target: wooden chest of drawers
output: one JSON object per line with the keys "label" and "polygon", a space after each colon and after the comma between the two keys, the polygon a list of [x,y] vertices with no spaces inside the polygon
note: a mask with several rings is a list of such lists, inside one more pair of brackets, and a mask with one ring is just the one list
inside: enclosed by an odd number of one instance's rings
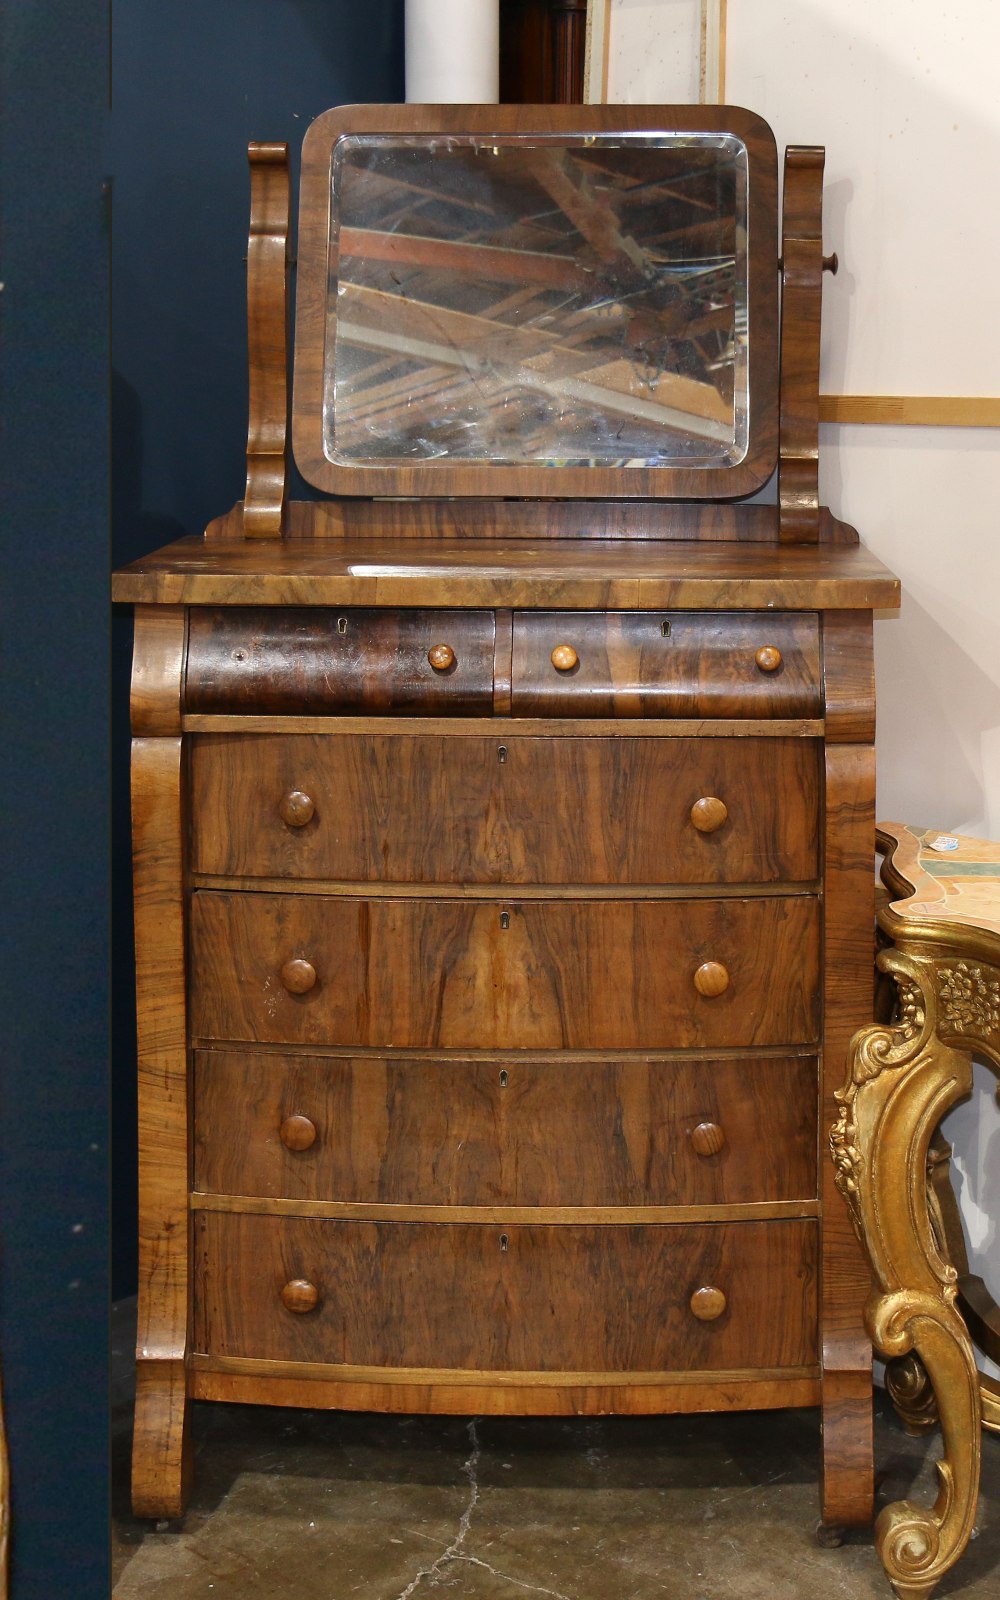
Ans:
{"label": "wooden chest of drawers", "polygon": [[[144,1225],[150,1268],[137,1449],[137,1504],[158,1513],[180,1505],[187,1396],[371,1408],[541,1412],[648,1411],[817,1403],[828,1383],[834,1272],[856,1270],[850,1245],[824,1217],[816,1147],[867,976],[868,832],[871,801],[870,618],[861,611],[560,610],[203,606],[139,606],[135,675],[137,888],[144,1018]],[[561,645],[576,656],[569,670],[552,662]],[[451,656],[443,670],[428,664],[439,645]]]}
{"label": "wooden chest of drawers", "polygon": [[[190,1398],[384,1410],[590,1414],[823,1406],[823,1517],[864,1521],[872,1510],[870,1350],[862,1323],[866,1271],[829,1163],[817,1161],[853,1032],[870,1016],[874,797],[872,608],[896,604],[899,586],[817,502],[821,151],[790,152],[779,270],[774,139],[757,117],[727,108],[358,108],[318,118],[304,148],[293,423],[298,466],[333,501],[285,503],[287,179],[278,147],[256,147],[249,261],[251,369],[247,496],[223,519],[116,576],[116,598],[137,604],[133,770],[140,1067],[140,1297],[135,1509],[170,1516],[184,1505]],[[777,505],[737,504],[778,467]],[[776,286],[782,280],[780,375]]]}

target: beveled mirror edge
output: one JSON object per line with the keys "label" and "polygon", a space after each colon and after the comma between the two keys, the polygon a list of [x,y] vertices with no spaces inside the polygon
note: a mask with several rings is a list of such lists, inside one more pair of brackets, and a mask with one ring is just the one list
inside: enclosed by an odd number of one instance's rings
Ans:
{"label": "beveled mirror edge", "polygon": [[[293,455],[304,478],[317,489],[343,496],[610,498],[685,500],[741,499],[761,488],[775,472],[778,452],[778,302],[777,151],[772,131],[759,115],[738,106],[455,106],[391,105],[340,106],[321,114],[308,128],[303,144],[300,194],[292,429]],[[643,131],[682,125],[693,132],[733,133],[746,144],[748,164],[748,374],[751,399],[747,453],[740,464],[724,468],[668,467],[658,468],[517,466],[461,463],[340,467],[328,459],[323,449],[323,405],[332,156],[337,140],[350,133],[534,134]]]}

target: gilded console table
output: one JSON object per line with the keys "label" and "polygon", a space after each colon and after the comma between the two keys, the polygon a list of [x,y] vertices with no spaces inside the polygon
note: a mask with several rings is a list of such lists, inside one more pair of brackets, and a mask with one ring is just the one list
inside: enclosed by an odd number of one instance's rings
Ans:
{"label": "gilded console table", "polygon": [[875,1285],[865,1313],[873,1343],[888,1361],[887,1387],[905,1424],[919,1432],[940,1420],[944,1439],[938,1498],[932,1510],[904,1500],[884,1508],[876,1525],[876,1546],[897,1595],[923,1600],[960,1556],[972,1533],[978,1493],[982,1426],[1000,1431],[1000,1384],[977,1370],[973,1340],[996,1361],[1000,1353],[1000,1312],[980,1278],[970,1274],[948,1174],[948,1147],[935,1132],[943,1115],[972,1089],[971,1052],[982,1053],[1000,1073],[1000,845],[887,823],[876,835],[883,860],[878,926],[886,945],[877,957],[879,969],[895,981],[897,996],[893,1020],[861,1029],[852,1043],[847,1087],[837,1095],[842,1110],[830,1136],[837,1176],[870,1259]]}

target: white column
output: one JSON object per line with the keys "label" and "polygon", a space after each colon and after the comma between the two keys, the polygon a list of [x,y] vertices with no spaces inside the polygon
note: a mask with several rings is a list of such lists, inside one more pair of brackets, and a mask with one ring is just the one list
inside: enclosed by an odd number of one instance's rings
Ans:
{"label": "white column", "polygon": [[405,37],[406,102],[410,103],[497,103],[499,98],[499,0],[406,0]]}

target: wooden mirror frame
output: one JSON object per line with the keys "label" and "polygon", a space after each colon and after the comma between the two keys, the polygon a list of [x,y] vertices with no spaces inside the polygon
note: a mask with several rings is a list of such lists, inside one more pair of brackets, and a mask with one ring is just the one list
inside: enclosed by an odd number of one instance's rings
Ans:
{"label": "wooden mirror frame", "polygon": [[[628,106],[361,106],[335,108],[319,116],[308,130],[303,147],[299,229],[294,391],[292,412],[293,450],[301,474],[314,486],[329,493],[358,496],[485,496],[599,498],[735,499],[753,493],[770,478],[776,466],[778,446],[777,365],[777,154],[773,135],[762,119],[744,109],[714,106],[656,107]],[[745,458],[734,466],[705,467],[539,466],[458,462],[345,466],[330,461],[323,447],[323,404],[330,262],[331,169],[336,142],[347,134],[564,134],[653,132],[673,126],[696,132],[731,133],[744,141],[748,157],[748,444]]]}

